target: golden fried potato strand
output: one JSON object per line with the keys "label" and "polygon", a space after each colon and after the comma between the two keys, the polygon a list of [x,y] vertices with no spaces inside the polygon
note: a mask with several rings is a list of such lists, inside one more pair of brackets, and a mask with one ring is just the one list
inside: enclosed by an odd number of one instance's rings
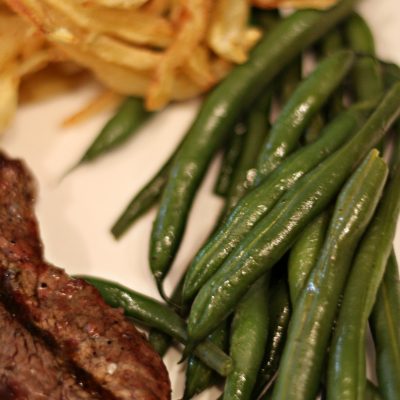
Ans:
{"label": "golden fried potato strand", "polygon": [[230,71],[232,64],[246,61],[248,52],[260,37],[261,33],[258,29],[248,26],[250,0],[132,0],[1,0],[31,23],[42,35],[41,39],[32,40],[30,45],[17,51],[31,56],[24,56],[18,70],[21,75],[39,70],[51,62],[57,62],[63,58],[72,60],[90,70],[106,86],[118,93],[143,96],[149,110],[161,109],[171,101],[184,99],[202,94],[210,89]]}
{"label": "golden fried potato strand", "polygon": [[208,17],[210,10],[211,0],[187,0],[181,3],[179,15],[177,17],[177,24],[176,28],[177,32],[175,40],[166,50],[159,65],[156,69],[155,74],[148,91],[146,101],[146,107],[150,110],[156,110],[162,108],[168,103],[171,96],[178,67],[184,63],[191,55],[193,51],[201,42],[206,34]]}
{"label": "golden fried potato strand", "polygon": [[110,8],[115,7],[122,8],[139,7],[149,1],[147,0],[88,0],[83,3],[87,6],[93,4],[98,4],[103,5]]}
{"label": "golden fried potato strand", "polygon": [[332,6],[338,2],[338,0],[251,0],[252,5],[256,6],[256,7],[269,9],[270,8],[297,8],[295,9],[304,8],[326,9]]}
{"label": "golden fried potato strand", "polygon": [[122,101],[123,97],[111,90],[104,89],[92,99],[82,108],[64,119],[62,123],[62,127],[70,127],[83,122],[87,120],[91,117],[112,108],[115,108]]}
{"label": "golden fried potato strand", "polygon": [[10,63],[9,65],[3,66],[0,72],[0,94],[1,92],[0,101],[0,133],[5,131],[5,130],[9,125],[16,111],[18,102],[18,88],[20,79],[18,73],[16,64]]}
{"label": "golden fried potato strand", "polygon": [[242,63],[246,61],[248,52],[261,37],[262,33],[260,29],[254,28],[248,26],[248,21],[250,13],[250,8],[247,0],[217,0],[215,3],[212,16],[210,29],[208,35],[207,41],[210,47],[217,54],[223,58],[236,63]]}
{"label": "golden fried potato strand", "polygon": [[[144,97],[147,92],[152,79],[152,73],[148,72],[135,70],[100,60],[95,56],[87,52],[82,51],[71,45],[63,44],[61,48],[70,58],[76,60],[79,64],[84,66],[93,71],[97,78],[107,86],[119,93],[127,95],[132,95]],[[195,84],[182,74],[174,83],[172,95],[172,100],[185,100],[197,96],[202,93],[201,88]]]}
{"label": "golden fried potato strand", "polygon": [[69,92],[72,92],[94,80],[92,76],[89,72],[67,62],[62,62],[64,63],[50,64],[45,68],[24,77],[21,81],[19,89],[19,102],[22,103],[43,101],[53,97],[63,95]]}
{"label": "golden fried potato strand", "polygon": [[56,51],[45,46],[43,42],[36,33],[36,29],[6,8],[1,3],[0,14],[0,94],[0,132],[4,132],[15,114],[18,102],[18,91],[21,79],[25,76],[34,72],[44,67],[50,62],[55,60],[58,56]]}

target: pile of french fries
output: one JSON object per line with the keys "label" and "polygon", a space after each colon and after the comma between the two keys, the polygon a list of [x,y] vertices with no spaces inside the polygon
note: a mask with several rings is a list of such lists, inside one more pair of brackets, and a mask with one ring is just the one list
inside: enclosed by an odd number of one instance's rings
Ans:
{"label": "pile of french fries", "polygon": [[[89,70],[107,87],[121,95],[132,95],[144,97],[148,110],[159,110],[172,101],[191,98],[207,91],[225,76],[234,64],[246,62],[249,51],[261,37],[261,29],[248,25],[251,6],[270,8],[281,6],[309,6],[328,7],[336,0],[106,0],[0,0],[0,112],[0,131],[4,130],[11,120],[16,110],[20,93],[21,82],[25,82],[25,97],[29,98],[29,91],[40,83],[46,85],[46,76],[51,81],[50,87],[68,87],[77,82],[77,77]],[[55,72],[52,68],[48,66],[58,65]],[[39,74],[45,67],[46,73]]]}

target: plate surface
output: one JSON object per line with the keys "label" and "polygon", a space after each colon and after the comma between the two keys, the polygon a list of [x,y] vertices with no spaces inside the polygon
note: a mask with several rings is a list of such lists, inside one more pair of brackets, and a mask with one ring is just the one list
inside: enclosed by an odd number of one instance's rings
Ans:
{"label": "plate surface", "polygon": [[[125,146],[91,165],[83,166],[59,182],[60,175],[75,162],[93,139],[109,115],[98,116],[85,123],[70,129],[60,129],[61,121],[86,102],[97,88],[87,88],[80,91],[42,103],[21,107],[11,128],[1,139],[1,146],[11,156],[24,158],[38,181],[39,194],[37,210],[47,260],[73,274],[80,273],[91,274],[118,281],[148,295],[159,297],[149,271],[147,258],[149,237],[155,212],[151,212],[137,222],[135,226],[117,243],[109,233],[109,228],[135,192],[150,178],[172,151],[196,114],[200,102],[196,100],[170,107],[156,116]],[[185,267],[208,234],[222,204],[220,199],[211,194],[217,165],[214,163],[195,202],[181,250],[165,283],[166,291],[170,291]],[[400,63],[400,6],[397,0],[363,0],[358,8],[368,20],[375,35],[377,52],[383,59]],[[173,388],[173,399],[179,399],[182,393],[184,376],[182,366],[176,364],[180,355],[175,351],[171,351],[166,358]],[[216,399],[219,393],[215,388],[199,396],[200,400]],[[399,225],[395,243],[396,252],[400,256],[400,229]]]}

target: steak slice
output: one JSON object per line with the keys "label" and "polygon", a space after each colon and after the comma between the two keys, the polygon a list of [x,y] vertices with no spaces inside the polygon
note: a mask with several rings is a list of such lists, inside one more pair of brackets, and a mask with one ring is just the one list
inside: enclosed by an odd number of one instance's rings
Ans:
{"label": "steak slice", "polygon": [[2,257],[8,259],[10,263],[14,258],[19,261],[25,260],[29,261],[43,259],[43,254],[42,245],[39,237],[38,226],[33,211],[35,199],[35,184],[30,174],[20,161],[8,159],[0,152],[0,247],[2,250]]}
{"label": "steak slice", "polygon": [[102,399],[101,395],[95,392],[86,390],[64,362],[53,355],[51,351],[46,347],[42,341],[34,336],[17,321],[15,317],[6,310],[4,306],[0,303],[0,390],[0,399],[5,400],[87,400]]}
{"label": "steak slice", "polygon": [[0,290],[7,306],[15,310],[23,323],[38,334],[54,347],[55,352],[78,371],[83,371],[89,379],[104,390],[110,398],[128,400],[170,400],[170,384],[166,369],[161,359],[144,338],[124,316],[122,310],[112,308],[105,304],[99,293],[94,287],[79,279],[72,279],[62,270],[43,261],[42,250],[36,220],[33,213],[34,195],[32,180],[21,162],[9,160],[4,156],[0,156]]}

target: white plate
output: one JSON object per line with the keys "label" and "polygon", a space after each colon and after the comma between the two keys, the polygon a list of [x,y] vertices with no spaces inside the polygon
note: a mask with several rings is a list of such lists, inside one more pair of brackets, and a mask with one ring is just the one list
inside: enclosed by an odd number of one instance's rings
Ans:
{"label": "white plate", "polygon": [[[66,269],[69,274],[81,273],[92,274],[117,281],[149,295],[159,297],[149,271],[147,258],[149,238],[154,211],[144,217],[117,243],[109,233],[109,228],[131,197],[153,174],[172,151],[195,115],[199,105],[198,101],[172,106],[155,117],[135,138],[118,150],[91,165],[83,166],[59,183],[58,179],[66,169],[74,163],[97,134],[109,115],[102,115],[72,129],[60,129],[60,122],[88,100],[96,88],[87,89],[43,103],[21,107],[11,128],[1,139],[1,147],[11,155],[25,159],[38,181],[39,191],[37,210],[47,260]],[[182,271],[208,234],[222,204],[220,199],[211,194],[216,164],[202,186],[201,193],[197,196],[181,250],[165,285],[167,292],[173,287]],[[375,35],[378,55],[382,58],[400,63],[400,5],[397,0],[364,0],[360,5],[360,10],[370,23]],[[175,363],[180,356],[175,352],[171,352],[166,359],[172,382],[174,399],[179,399],[183,389],[183,368]],[[218,391],[214,389],[201,395],[198,399],[217,399]],[[395,245],[397,254],[400,255],[400,234],[399,229]]]}

